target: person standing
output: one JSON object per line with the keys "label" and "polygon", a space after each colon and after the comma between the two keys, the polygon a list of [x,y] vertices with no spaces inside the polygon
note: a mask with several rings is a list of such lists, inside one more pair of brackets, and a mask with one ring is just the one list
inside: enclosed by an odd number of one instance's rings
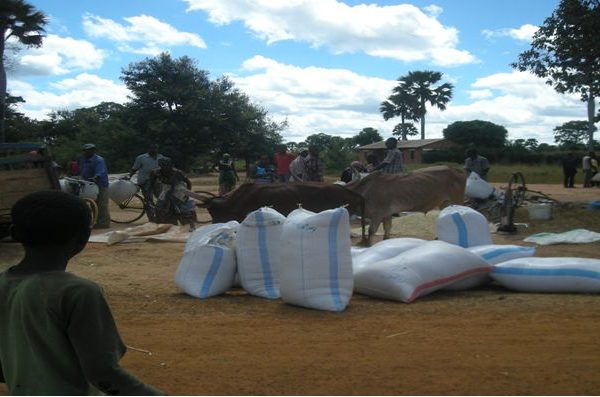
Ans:
{"label": "person standing", "polygon": [[148,148],[148,152],[137,156],[130,170],[129,177],[130,178],[137,172],[138,176],[137,179],[137,183],[141,188],[142,193],[145,199],[150,202],[153,201],[153,195],[157,195],[158,193],[151,190],[149,182],[151,172],[159,167],[158,161],[166,157],[159,153],[158,152],[158,144],[151,144]]}
{"label": "person standing", "polygon": [[234,163],[228,153],[224,153],[222,159],[217,163],[212,168],[218,170],[219,174],[219,180],[218,178],[219,188],[219,195],[222,196],[231,191],[235,188],[236,184],[239,180],[239,178],[235,169]]}
{"label": "person standing", "polygon": [[308,150],[302,150],[296,158],[291,162],[290,167],[290,180],[299,182],[303,181],[304,176],[305,172],[305,166],[304,168],[305,159],[308,155]]}
{"label": "person standing", "polygon": [[290,179],[290,165],[295,158],[293,154],[288,152],[286,145],[280,145],[277,152],[274,156],[274,163],[276,168],[276,172],[277,178],[279,182],[288,182]]}
{"label": "person standing", "polygon": [[80,174],[82,179],[94,182],[98,186],[99,192],[96,201],[98,208],[98,217],[97,224],[93,227],[99,229],[106,228],[110,228],[110,220],[108,188],[108,176],[106,164],[104,158],[100,156],[96,153],[96,145],[89,143],[83,145],[83,155],[80,166]]}
{"label": "person standing", "polygon": [[474,172],[482,178],[482,179],[487,181],[487,174],[490,168],[488,159],[484,157],[479,155],[477,149],[468,149],[466,153],[467,157],[465,160],[464,170],[465,169],[469,175],[472,172]]}
{"label": "person standing", "polygon": [[386,155],[382,162],[373,168],[373,171],[380,170],[384,173],[391,174],[395,174],[400,173],[404,171],[403,163],[402,154],[398,148],[397,150],[397,139],[392,137],[391,137],[386,140],[385,144],[387,149]]}
{"label": "person standing", "polygon": [[304,167],[305,175],[303,175],[303,181],[310,181],[323,182],[323,169],[322,162],[319,156],[319,152],[316,146],[309,147],[309,152],[308,156],[304,159]]}
{"label": "person standing", "polygon": [[275,171],[272,164],[270,163],[269,158],[266,154],[262,154],[259,159],[259,160],[250,170],[249,177],[253,179],[255,183],[260,184],[264,184],[273,183],[276,177],[275,175]]}
{"label": "person standing", "polygon": [[564,179],[564,188],[574,188],[575,175],[577,171],[578,159],[574,156],[573,152],[569,152],[568,154],[561,159],[561,164],[563,169]]}
{"label": "person standing", "polygon": [[593,174],[592,165],[592,159],[596,157],[594,152],[587,152],[582,159],[582,167],[584,179],[583,187],[585,188],[593,186],[592,181]]}

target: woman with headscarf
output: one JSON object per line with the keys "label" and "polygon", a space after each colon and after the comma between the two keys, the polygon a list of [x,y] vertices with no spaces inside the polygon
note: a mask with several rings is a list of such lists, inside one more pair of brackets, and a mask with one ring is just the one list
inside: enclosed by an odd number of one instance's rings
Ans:
{"label": "woman with headscarf", "polygon": [[162,189],[159,195],[155,206],[156,212],[156,222],[160,223],[189,224],[192,231],[195,227],[195,223],[197,220],[194,201],[189,198],[185,191],[192,189],[191,181],[185,176],[183,172],[174,167],[171,158],[162,158],[158,160],[159,168],[151,172],[150,179],[150,191],[154,191],[154,188],[159,181]]}
{"label": "woman with headscarf", "polygon": [[212,168],[219,171],[219,195],[222,196],[231,191],[236,187],[236,183],[240,180],[235,169],[233,161],[232,162],[231,157],[228,153],[224,153],[222,159]]}

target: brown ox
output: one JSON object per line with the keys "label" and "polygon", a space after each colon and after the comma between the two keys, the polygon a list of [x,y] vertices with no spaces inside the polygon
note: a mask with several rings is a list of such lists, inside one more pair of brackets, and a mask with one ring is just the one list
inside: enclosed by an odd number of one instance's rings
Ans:
{"label": "brown ox", "polygon": [[402,212],[427,212],[433,209],[441,208],[449,204],[462,204],[464,200],[464,194],[466,178],[464,171],[455,169],[445,166],[435,166],[408,173],[396,174],[385,174],[379,171],[370,174],[364,178],[346,185],[346,188],[362,195],[365,201],[365,216],[370,219],[369,232],[369,243],[382,221],[384,228],[384,239],[390,238],[392,214]]}
{"label": "brown ox", "polygon": [[243,184],[232,192],[224,196],[219,196],[206,192],[188,192],[190,196],[201,201],[198,206],[207,209],[212,218],[213,224],[235,220],[241,223],[249,213],[264,206],[269,206],[285,216],[300,205],[305,209],[316,212],[346,206],[350,213],[360,214],[362,220],[363,240],[366,241],[364,218],[365,204],[362,196],[339,185],[332,185],[315,182],[307,182],[305,183],[289,183],[259,184],[249,183]]}

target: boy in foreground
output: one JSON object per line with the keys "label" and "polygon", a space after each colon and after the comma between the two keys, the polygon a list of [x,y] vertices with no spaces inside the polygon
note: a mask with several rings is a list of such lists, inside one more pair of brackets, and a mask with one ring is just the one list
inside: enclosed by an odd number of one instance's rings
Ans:
{"label": "boy in foreground", "polygon": [[90,234],[90,212],[85,202],[74,196],[58,191],[44,191],[31,194],[19,200],[12,208],[12,237],[24,245],[26,255],[21,262],[0,274],[0,382],[5,382],[11,395],[84,395],[104,393],[108,395],[159,395],[160,391],[141,382],[118,365],[118,361],[127,351],[119,335],[113,318],[100,286],[93,282],[76,276],[65,271],[68,261],[85,247]]}

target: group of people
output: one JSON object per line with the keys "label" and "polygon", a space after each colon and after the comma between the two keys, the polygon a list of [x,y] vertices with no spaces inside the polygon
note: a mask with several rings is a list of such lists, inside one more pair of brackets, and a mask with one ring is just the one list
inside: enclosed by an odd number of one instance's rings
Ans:
{"label": "group of people", "polygon": [[[194,202],[187,197],[186,190],[191,190],[191,182],[182,171],[175,168],[172,160],[158,152],[158,145],[151,143],[147,152],[136,157],[128,175],[123,179],[129,179],[137,172],[137,184],[140,188],[146,202],[146,209],[150,220],[157,223],[180,223],[189,225],[192,230],[197,222]],[[107,167],[104,158],[97,153],[97,147],[93,144],[89,143],[82,146],[83,154],[78,160],[73,160],[68,164],[67,173],[71,176],[78,176],[82,179],[93,182],[98,186],[99,193],[96,201],[98,208],[98,219],[95,228],[110,228],[109,196],[108,191],[109,183]]]}
{"label": "group of people", "polygon": [[[590,151],[585,154],[582,159],[581,162],[583,174],[583,187],[587,188],[600,185],[600,182],[594,180],[596,175],[598,172],[598,160],[594,152]],[[560,160],[563,169],[564,181],[564,188],[574,188],[575,182],[575,177],[579,163],[579,159],[571,152],[570,152]]]}

